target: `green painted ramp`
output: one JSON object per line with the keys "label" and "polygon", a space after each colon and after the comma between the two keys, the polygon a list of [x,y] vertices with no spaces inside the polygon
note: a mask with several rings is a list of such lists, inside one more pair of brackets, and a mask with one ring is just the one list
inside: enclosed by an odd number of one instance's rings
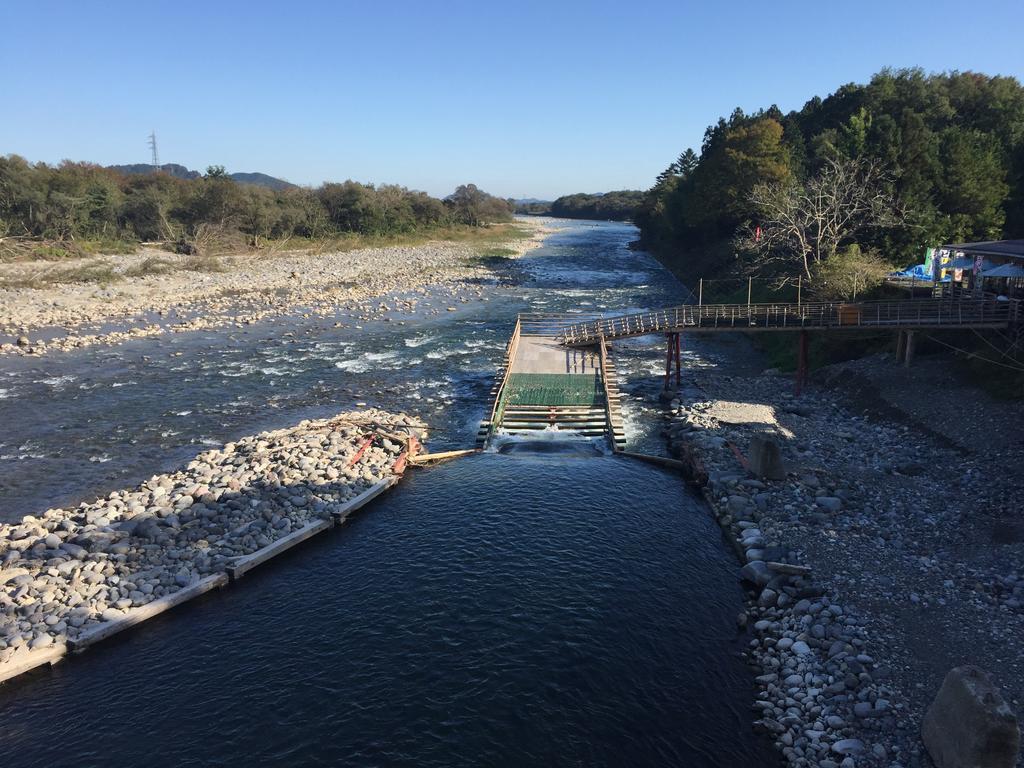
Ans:
{"label": "green painted ramp", "polygon": [[509,376],[503,401],[506,406],[525,405],[566,406],[601,406],[604,402],[604,392],[599,376],[595,374],[564,374],[514,373]]}

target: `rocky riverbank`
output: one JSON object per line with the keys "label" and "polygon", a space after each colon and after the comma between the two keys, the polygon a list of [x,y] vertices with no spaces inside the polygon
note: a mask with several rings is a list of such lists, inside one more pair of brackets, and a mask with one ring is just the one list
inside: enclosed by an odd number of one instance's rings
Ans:
{"label": "rocky riverbank", "polygon": [[[1019,711],[1024,689],[1024,536],[1014,502],[1022,456],[1020,406],[982,402],[986,395],[975,390],[965,405],[963,388],[951,383],[949,366],[928,391],[926,412],[944,421],[939,430],[903,407],[910,373],[885,357],[832,368],[801,397],[793,397],[793,381],[750,364],[755,354],[745,340],[717,338],[695,341],[700,361],[677,396],[667,431],[671,453],[685,460],[705,479],[704,494],[744,563],[739,575],[749,589],[750,607],[740,619],[760,691],[754,704],[757,726],[770,734],[789,764],[803,766],[915,766],[931,764],[919,736],[924,713],[950,668],[971,662],[990,672],[1013,708]],[[746,468],[753,437],[767,433],[780,445],[786,478],[773,480],[753,476]],[[988,440],[958,444],[943,432],[957,432],[956,418],[987,407]],[[922,381],[909,382],[921,403]]]}
{"label": "rocky riverbank", "polygon": [[[391,310],[414,313],[427,285],[449,287],[453,302],[481,295],[479,281],[494,278],[494,269],[481,263],[479,247],[466,243],[439,241],[418,246],[374,248],[328,253],[297,252],[217,258],[215,268],[196,271],[182,265],[193,258],[148,249],[133,255],[98,256],[74,267],[101,268],[121,277],[118,282],[103,286],[94,282],[61,283],[50,286],[0,289],[0,335],[11,340],[0,344],[0,354],[39,354],[100,344],[113,344],[159,334],[225,326],[243,327],[264,319],[298,311],[309,317],[335,317],[346,312],[355,321],[369,320]],[[528,220],[516,223],[517,228],[533,230],[529,238],[509,237],[508,241],[487,244],[513,259],[539,246],[553,228],[549,222]],[[0,265],[0,274],[10,276],[33,267],[18,263]],[[146,263],[164,265],[152,274],[146,274]],[[379,298],[392,297],[383,307]]]}
{"label": "rocky riverbank", "polygon": [[152,478],[135,489],[114,492],[101,499],[72,508],[52,510],[0,527],[0,666],[18,663],[24,654],[67,641],[100,624],[118,620],[129,611],[194,584],[318,519],[324,519],[377,482],[394,474],[396,462],[410,435],[424,437],[424,425],[413,417],[365,409],[244,438],[200,454],[182,470]]}

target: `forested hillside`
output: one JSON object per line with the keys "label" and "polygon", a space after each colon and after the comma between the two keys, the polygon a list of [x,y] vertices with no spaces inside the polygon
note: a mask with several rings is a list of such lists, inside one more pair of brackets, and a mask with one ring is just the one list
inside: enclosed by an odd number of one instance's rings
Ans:
{"label": "forested hillside", "polygon": [[[179,164],[165,163],[157,167],[150,164],[134,164],[105,166],[110,170],[123,174],[147,174],[158,172],[184,179],[199,179],[203,174],[189,169]],[[297,186],[284,180],[259,172],[232,172],[227,174],[232,179],[240,183],[266,187],[275,190],[292,188]]]}
{"label": "forested hillside", "polygon": [[[920,70],[881,71],[867,85],[846,84],[829,96],[811,98],[802,109],[784,114],[774,106],[749,115],[738,109],[707,129],[699,155],[689,148],[661,174],[645,196],[635,219],[641,230],[643,244],[688,277],[749,271],[758,274],[810,274],[847,253],[868,254],[882,263],[903,265],[918,261],[925,247],[945,242],[1024,237],[1024,89],[1016,79],[969,73],[926,75]],[[830,233],[820,235],[822,225],[837,224]]]}
{"label": "forested hillside", "polygon": [[550,215],[566,218],[627,221],[632,219],[644,196],[643,191],[633,190],[622,190],[599,194],[591,194],[579,193],[558,198],[551,204]]}
{"label": "forested hillside", "polygon": [[339,234],[388,235],[424,231],[452,224],[474,225],[511,219],[511,205],[469,184],[461,186],[444,201],[397,185],[373,185],[351,181],[324,184],[315,189],[292,187],[277,189],[235,182],[221,166],[211,166],[202,178],[183,179],[167,173],[124,174],[92,164],[66,161],[55,167],[13,156],[0,157],[0,239],[38,238],[62,242],[89,240],[130,245],[139,241],[168,241],[187,249],[201,250],[202,243],[217,239],[258,245],[262,239],[290,237],[321,238]]}

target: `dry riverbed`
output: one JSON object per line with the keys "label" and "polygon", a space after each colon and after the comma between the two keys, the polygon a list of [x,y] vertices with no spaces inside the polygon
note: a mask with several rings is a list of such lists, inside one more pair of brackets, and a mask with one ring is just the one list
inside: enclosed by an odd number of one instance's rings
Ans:
{"label": "dry riverbed", "polygon": [[[924,713],[950,668],[971,662],[988,671],[1015,712],[1024,700],[1024,533],[1018,502],[1024,416],[1019,404],[994,402],[978,390],[954,383],[948,361],[920,360],[921,370],[905,370],[884,356],[832,367],[802,397],[793,397],[793,380],[763,372],[745,339],[716,337],[695,342],[702,360],[678,395],[667,431],[672,453],[702,467],[707,477],[704,493],[745,564],[739,574],[749,589],[750,605],[739,621],[749,636],[748,657],[757,670],[760,692],[754,706],[758,726],[771,735],[791,766],[930,766],[919,734]],[[736,450],[746,459],[753,435],[767,431],[780,443],[788,474],[785,480],[759,480],[746,471]]]}
{"label": "dry riverbed", "polygon": [[[355,313],[357,319],[370,319],[391,308],[414,311],[426,285],[456,287],[466,294],[480,293],[473,283],[493,276],[493,271],[480,261],[480,253],[494,250],[513,259],[540,245],[553,228],[543,221],[518,221],[515,228],[531,230],[530,237],[509,237],[508,242],[489,242],[484,246],[467,243],[439,241],[416,246],[373,248],[352,251],[319,253],[301,252],[219,258],[217,271],[193,271],[182,266],[193,257],[146,251],[130,255],[98,256],[88,260],[89,264],[62,264],[63,269],[78,267],[102,268],[120,276],[119,281],[104,285],[91,282],[59,283],[40,288],[26,287],[0,289],[0,335],[10,339],[0,345],[0,354],[38,354],[99,344],[114,344],[135,338],[221,326],[240,326],[299,310],[312,317],[331,317],[343,312]],[[172,269],[158,274],[134,276],[148,259],[169,263]],[[37,267],[18,262],[0,265],[0,276],[11,277]],[[406,294],[382,308],[378,298]]]}
{"label": "dry riverbed", "polygon": [[95,501],[25,517],[20,523],[0,525],[0,680],[7,665],[20,665],[28,655],[61,645],[105,623],[120,621],[133,610],[193,585],[311,523],[328,519],[355,497],[402,468],[396,462],[412,435],[423,439],[426,427],[414,417],[365,409],[252,436],[200,454],[182,470],[153,477],[137,488],[117,491]]}

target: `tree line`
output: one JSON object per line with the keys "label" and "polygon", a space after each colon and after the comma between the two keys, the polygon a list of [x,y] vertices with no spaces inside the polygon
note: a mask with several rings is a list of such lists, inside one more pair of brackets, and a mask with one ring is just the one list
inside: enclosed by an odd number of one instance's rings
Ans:
{"label": "tree line", "polygon": [[637,208],[645,194],[638,190],[621,190],[598,194],[579,193],[560,197],[551,204],[551,215],[565,218],[628,221],[634,217]]}
{"label": "tree line", "polygon": [[644,192],[639,190],[621,190],[600,194],[577,193],[560,197],[552,202],[537,201],[523,202],[516,206],[516,213],[554,216],[575,219],[631,221],[644,198]]}
{"label": "tree line", "polygon": [[659,177],[645,194],[635,217],[644,245],[689,277],[746,271],[764,275],[833,275],[840,263],[878,273],[891,264],[917,263],[926,247],[940,243],[1024,237],[1024,89],[1016,79],[968,72],[927,75],[920,69],[882,70],[867,84],[847,84],[825,98],[813,97],[801,109],[784,114],[776,105],[749,115],[738,109],[707,129],[699,154],[688,148]]}
{"label": "tree line", "polygon": [[126,175],[94,164],[66,161],[56,166],[30,162],[16,155],[0,156],[0,238],[8,236],[70,241],[87,240],[139,242],[168,241],[188,250],[210,233],[245,239],[258,247],[264,240],[296,236],[315,239],[353,233],[380,236],[426,231],[452,225],[477,225],[511,219],[512,207],[508,202],[484,192],[472,184],[462,185],[444,200],[397,185],[375,185],[351,181],[326,183],[316,188],[296,187],[276,190],[235,182],[221,166],[211,166],[200,179],[182,179],[160,172]]}

